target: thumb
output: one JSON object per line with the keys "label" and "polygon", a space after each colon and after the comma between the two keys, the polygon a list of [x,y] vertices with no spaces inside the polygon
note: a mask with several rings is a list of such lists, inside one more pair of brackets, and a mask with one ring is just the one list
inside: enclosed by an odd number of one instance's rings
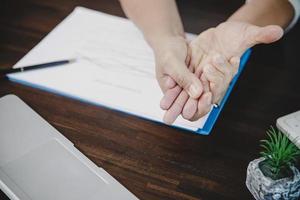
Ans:
{"label": "thumb", "polygon": [[251,26],[247,29],[246,36],[248,39],[248,48],[249,48],[257,44],[262,44],[260,43],[267,44],[272,43],[278,40],[282,37],[284,33],[283,29],[279,26],[275,25],[270,25],[263,27],[255,26]]}
{"label": "thumb", "polygon": [[189,95],[191,97],[195,99],[200,97],[202,93],[203,89],[201,82],[197,76],[190,71],[189,70],[185,64],[186,63],[173,63],[171,68],[170,66],[167,71],[166,71],[168,75],[172,77],[178,85],[184,89]]}

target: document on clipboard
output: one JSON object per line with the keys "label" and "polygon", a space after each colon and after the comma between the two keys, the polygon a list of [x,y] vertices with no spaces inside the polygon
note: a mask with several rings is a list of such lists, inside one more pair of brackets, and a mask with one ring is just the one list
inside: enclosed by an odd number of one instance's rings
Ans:
{"label": "document on clipboard", "polygon": [[[155,62],[153,53],[151,49],[145,41],[141,33],[130,20],[123,18],[106,14],[101,12],[81,7],[76,7],[72,13],[68,16],[56,27],[37,45],[14,66],[16,68],[24,66],[71,58],[77,58],[75,63],[25,72],[9,74],[8,78],[13,81],[30,86],[97,105],[124,112],[158,122],[162,122],[164,112],[159,106],[159,102],[163,95],[155,78]],[[209,114],[194,122],[191,122],[180,117],[174,122],[173,126],[201,134],[209,134],[223,107],[236,81],[250,54],[249,49],[244,55],[241,61],[239,72],[232,82],[223,100],[218,108],[212,108]],[[188,37],[195,37],[191,34],[187,34]]]}

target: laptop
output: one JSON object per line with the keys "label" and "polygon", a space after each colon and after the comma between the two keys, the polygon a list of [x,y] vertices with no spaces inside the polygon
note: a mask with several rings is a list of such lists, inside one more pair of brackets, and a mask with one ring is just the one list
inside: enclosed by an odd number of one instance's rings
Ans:
{"label": "laptop", "polygon": [[77,200],[116,200],[120,199],[125,200],[136,200],[138,199],[103,169],[98,167],[84,155],[74,147],[73,143],[67,139],[15,95],[8,95],[0,98],[0,188],[11,200]]}

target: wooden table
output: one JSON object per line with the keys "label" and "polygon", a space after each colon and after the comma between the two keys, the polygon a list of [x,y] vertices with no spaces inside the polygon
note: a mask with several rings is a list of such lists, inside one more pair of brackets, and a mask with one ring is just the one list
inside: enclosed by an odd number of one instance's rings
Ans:
{"label": "wooden table", "polygon": [[[94,162],[105,169],[139,198],[148,200],[169,199],[192,200],[196,199],[225,200],[229,199],[244,200],[252,198],[245,185],[246,169],[249,162],[260,155],[259,140],[265,137],[265,131],[270,125],[274,125],[277,117],[300,109],[300,66],[298,62],[299,50],[299,28],[293,30],[281,41],[272,45],[255,47],[252,56],[227,103],[210,136],[197,135],[103,108],[91,105],[10,82],[5,79],[0,80],[0,96],[12,93],[17,95],[55,127],[70,140],[87,156]],[[118,1],[103,0],[3,0],[0,7],[0,67],[10,67],[30,50],[34,46],[78,5],[84,6],[115,15],[124,16]],[[216,25],[227,17],[242,4],[243,0],[187,0],[178,2],[187,32],[199,33],[209,27]],[[8,199],[1,192],[0,199]]]}

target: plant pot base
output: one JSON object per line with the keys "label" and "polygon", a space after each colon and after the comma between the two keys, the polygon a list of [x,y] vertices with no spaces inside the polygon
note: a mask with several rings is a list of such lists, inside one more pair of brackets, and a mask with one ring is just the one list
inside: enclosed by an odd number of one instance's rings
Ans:
{"label": "plant pot base", "polygon": [[270,178],[264,176],[259,167],[259,163],[263,161],[265,158],[260,158],[250,162],[247,171],[247,178],[246,183],[247,187],[252,194],[256,200],[299,200],[300,196],[300,173],[295,167],[291,167],[292,173],[293,171],[294,176],[290,178],[285,178],[277,180],[273,180]]}

